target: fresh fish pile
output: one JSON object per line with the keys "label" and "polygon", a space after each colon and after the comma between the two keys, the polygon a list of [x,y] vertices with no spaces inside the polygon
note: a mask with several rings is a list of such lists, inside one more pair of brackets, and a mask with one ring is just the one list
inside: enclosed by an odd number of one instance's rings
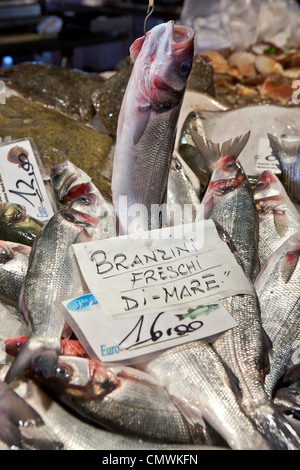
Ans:
{"label": "fresh fish pile", "polygon": [[[156,26],[131,46],[131,54],[134,64],[119,114],[112,178],[112,203],[83,162],[78,166],[68,155],[48,167],[52,193],[56,204],[55,214],[32,235],[31,247],[13,239],[12,229],[2,238],[0,256],[0,337],[3,341],[0,371],[0,448],[36,449],[177,450],[231,449],[236,450],[300,450],[299,257],[299,215],[295,203],[299,194],[299,153],[291,137],[277,138],[289,130],[297,141],[297,110],[260,106],[260,118],[267,123],[266,116],[274,115],[263,137],[270,142],[280,166],[280,173],[257,170],[255,185],[249,178],[248,156],[255,158],[261,120],[257,123],[258,107],[251,107],[251,120],[242,119],[246,110],[192,113],[184,122],[178,147],[174,150],[178,118],[193,63],[193,31],[171,22]],[[180,344],[131,361],[129,366],[119,363],[105,364],[90,356],[58,308],[58,300],[86,293],[87,289],[72,248],[72,244],[114,237],[128,233],[197,220],[200,216],[213,220],[221,240],[230,250],[252,286],[250,293],[231,296],[219,300],[236,321],[236,326],[216,336]],[[148,214],[137,222],[127,211],[131,206],[142,204],[148,209],[165,203],[167,208],[166,217],[156,221]],[[2,313],[2,304],[12,309],[12,317],[22,314],[26,322],[22,331],[17,325],[10,336],[1,324],[7,316]],[[208,307],[202,304],[187,313],[193,321],[198,309],[205,314],[215,308],[214,302]],[[170,209],[173,205],[182,208],[180,221]],[[188,176],[189,168],[200,182],[200,190]],[[126,212],[122,212],[121,198],[127,198]],[[108,173],[108,165],[104,165],[99,174]]]}

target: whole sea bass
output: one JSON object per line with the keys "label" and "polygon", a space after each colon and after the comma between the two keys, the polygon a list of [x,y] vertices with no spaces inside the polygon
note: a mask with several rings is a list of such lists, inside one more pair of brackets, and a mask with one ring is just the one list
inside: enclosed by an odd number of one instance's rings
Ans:
{"label": "whole sea bass", "polygon": [[[259,303],[253,287],[253,295],[243,294],[226,298],[221,301],[226,308],[237,322],[237,326],[221,334],[212,344],[214,350],[236,377],[241,393],[241,404],[244,411],[254,422],[257,428],[261,433],[275,449],[300,449],[300,438],[271,401],[264,390],[263,374],[267,364],[266,356],[267,342],[261,323]],[[257,271],[258,249],[258,220],[251,187],[243,168],[234,155],[222,155],[215,166],[208,189],[202,201],[206,206],[206,216],[213,219],[217,223],[228,233],[236,249],[245,273],[250,280],[254,279]]]}
{"label": "whole sea bass", "polygon": [[[175,140],[177,123],[190,71],[192,66],[194,46],[194,33],[192,29],[176,25],[172,21],[156,26],[143,37],[136,40],[130,48],[130,54],[135,63],[124,96],[119,116],[112,177],[112,189],[113,201],[119,224],[119,233],[124,234],[137,231],[159,228],[159,219],[156,215],[156,211],[151,215],[151,205],[160,205],[165,202],[169,170]],[[144,211],[137,217],[135,204],[143,204]]]}
{"label": "whole sea bass", "polygon": [[282,244],[269,259],[259,274],[255,282],[255,286],[261,307],[262,323],[264,328],[272,343],[272,349],[270,353],[270,369],[265,378],[265,390],[272,398],[280,379],[290,362],[295,349],[299,348],[300,328],[300,294],[299,290],[300,280],[300,231],[299,231]]}
{"label": "whole sea bass", "polygon": [[81,241],[91,240],[98,226],[99,202],[97,196],[92,194],[78,198],[68,206],[55,213],[38,234],[31,251],[28,270],[22,288],[20,296],[20,309],[29,323],[31,332],[21,351],[13,363],[7,374],[6,381],[9,382],[34,360],[38,361],[45,374],[49,375],[54,369],[58,358],[65,321],[61,314],[54,304],[55,300],[83,291],[84,285],[76,259],[72,249],[72,244]]}
{"label": "whole sea bass", "polygon": [[261,266],[263,266],[268,259],[289,237],[300,229],[300,215],[290,199],[278,177],[272,172],[268,171],[264,171],[259,178],[253,191],[254,199],[258,213],[259,219],[259,242],[258,247]]}

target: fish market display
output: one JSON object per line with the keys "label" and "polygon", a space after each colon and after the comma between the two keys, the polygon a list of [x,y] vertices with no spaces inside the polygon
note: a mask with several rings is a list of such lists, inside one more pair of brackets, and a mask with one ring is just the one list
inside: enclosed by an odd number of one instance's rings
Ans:
{"label": "fish market display", "polygon": [[[112,180],[113,201],[119,224],[119,233],[123,234],[129,231],[137,231],[158,228],[159,222],[156,217],[151,215],[151,204],[162,204],[166,195],[168,175],[175,139],[176,126],[193,58],[194,33],[191,29],[175,25],[171,20],[170,22],[156,26],[143,37],[135,41],[131,48],[131,56],[135,63],[124,97],[119,116],[116,145],[114,157]],[[142,215],[138,221],[128,217],[127,209],[123,208],[122,200],[125,196],[128,209],[135,204],[142,204],[146,207],[148,214]],[[154,59],[149,61],[150,56]]]}
{"label": "fish market display", "polygon": [[37,220],[28,215],[26,212],[25,206],[18,204],[6,202],[0,202],[0,239],[31,246],[36,236],[42,228],[43,224]]}
{"label": "fish market display", "polygon": [[300,144],[299,135],[297,139],[293,138],[289,141],[288,135],[287,138],[278,139],[276,136],[268,135],[272,149],[279,162],[282,175],[282,180],[288,194],[293,202],[300,204]]}
{"label": "fish market display", "polygon": [[20,307],[23,314],[30,324],[31,334],[8,372],[7,379],[8,383],[18,374],[34,359],[39,359],[40,365],[45,374],[50,374],[56,364],[60,347],[60,342],[65,322],[61,314],[54,305],[54,300],[76,293],[80,293],[84,289],[80,272],[72,248],[72,244],[79,240],[84,241],[92,239],[99,221],[98,216],[100,203],[96,195],[90,194],[77,199],[68,206],[55,213],[39,233],[32,248],[29,263],[29,267],[22,288],[20,296]]}
{"label": "fish market display", "polygon": [[[300,79],[300,51],[264,51],[254,47],[242,52],[208,51],[194,56],[194,31],[170,21],[159,23],[132,44],[126,63],[109,78],[60,67],[27,63],[0,69],[0,78],[7,86],[6,104],[0,106],[0,140],[33,138],[44,168],[43,177],[55,214],[43,225],[28,218],[23,207],[9,202],[0,202],[0,450],[186,450],[300,450],[299,257],[299,166],[300,108],[292,105],[293,80]],[[104,330],[110,319],[97,318],[97,328],[91,319],[100,314],[101,298],[93,305],[85,303],[88,288],[72,245],[97,240],[100,255],[106,238],[112,238],[120,254],[124,246],[117,236],[204,219],[213,220],[221,240],[249,281],[250,291],[225,297],[211,295],[210,305],[198,297],[185,309],[172,312],[181,326],[198,324],[218,318],[220,304],[235,326],[199,340],[186,342],[186,331],[177,331],[180,342],[170,342],[168,336],[172,329],[166,327],[164,349],[155,349],[157,323],[151,326],[150,339],[145,336],[144,311],[142,306],[135,315],[141,319],[130,333],[138,336],[140,354],[123,362],[110,357],[111,362],[100,362],[84,334],[86,326],[92,330],[96,342],[98,331],[108,339],[113,332]],[[144,345],[149,346],[152,340],[154,353],[145,355]],[[64,317],[64,299],[71,307]],[[157,206],[165,212],[157,219]],[[139,263],[136,256],[128,272]]]}
{"label": "fish market display", "polygon": [[277,176],[273,173],[269,171],[264,171],[258,179],[253,191],[254,199],[259,217],[259,256],[262,267],[268,259],[289,237],[300,229],[300,215],[287,194],[283,185]]}
{"label": "fish market display", "polygon": [[[269,399],[265,391],[262,372],[266,366],[265,355],[266,347],[265,338],[260,319],[259,304],[253,289],[253,295],[239,295],[221,300],[223,304],[237,322],[237,326],[223,333],[212,343],[212,347],[237,378],[241,394],[241,404],[247,415],[252,419],[261,433],[275,448],[290,449],[299,449],[300,440],[295,432]],[[229,235],[236,249],[245,273],[249,279],[254,279],[258,269],[258,219],[250,184],[242,167],[234,155],[221,155],[216,165],[207,190],[202,202],[207,207],[205,214],[207,218],[211,218],[221,226]],[[274,432],[271,424],[275,422],[277,428]]]}
{"label": "fish market display", "polygon": [[270,339],[272,344],[272,349],[270,352],[270,369],[265,378],[265,388],[269,396],[273,396],[280,380],[290,363],[295,348],[299,348],[300,322],[299,268],[300,269],[299,257],[300,251],[300,232],[298,231],[282,244],[268,260],[255,282],[255,287],[259,300],[261,308],[262,323],[263,327]]}
{"label": "fish market display", "polygon": [[0,77],[7,87],[14,90],[23,97],[40,103],[63,113],[84,123],[91,121],[95,114],[92,99],[93,93],[106,81],[101,76],[80,71],[81,70],[70,69],[42,63],[22,63],[13,66],[0,69]]}
{"label": "fish market display", "polygon": [[0,299],[10,305],[17,306],[22,284],[28,269],[29,256],[31,249],[29,246],[7,241],[0,241]]}
{"label": "fish market display", "polygon": [[54,110],[46,108],[39,103],[26,100],[16,96],[7,97],[5,106],[0,106],[0,137],[4,138],[8,136],[14,139],[24,138],[28,136],[33,138],[39,153],[41,160],[46,172],[50,171],[51,167],[66,160],[70,160],[89,174],[97,188],[106,199],[111,200],[111,194],[110,181],[108,177],[110,173],[110,152],[113,142],[110,136],[100,133]]}
{"label": "fish market display", "polygon": [[[300,135],[298,122],[300,118],[300,107],[287,107],[270,104],[259,105],[245,106],[240,108],[221,111],[196,111],[195,119],[189,124],[205,139],[218,144],[228,141],[237,135],[245,135],[250,131],[249,141],[239,156],[239,160],[248,176],[260,175],[263,170],[270,169],[259,165],[260,161],[259,156],[269,156],[272,151],[268,149],[269,145],[268,133],[275,136],[298,137]],[[272,162],[277,170],[276,159],[273,157]]]}

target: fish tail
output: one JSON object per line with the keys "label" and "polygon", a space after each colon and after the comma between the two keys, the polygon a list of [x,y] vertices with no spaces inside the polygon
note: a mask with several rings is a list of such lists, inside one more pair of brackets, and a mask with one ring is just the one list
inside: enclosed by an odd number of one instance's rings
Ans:
{"label": "fish tail", "polygon": [[42,342],[37,342],[36,339],[28,338],[25,342],[21,350],[14,360],[7,373],[4,382],[9,383],[13,380],[33,362],[37,363],[39,368],[46,378],[50,377],[54,372],[58,359],[60,349],[53,345],[46,344]]}
{"label": "fish tail", "polygon": [[191,135],[207,166],[210,167],[212,163],[217,161],[221,156],[228,155],[233,155],[237,159],[249,140],[250,135],[250,131],[244,135],[239,136],[234,139],[231,139],[225,142],[221,145],[213,142],[204,138],[196,131],[190,126],[187,127]]}
{"label": "fish tail", "polygon": [[259,432],[267,439],[275,450],[300,450],[300,437],[296,431],[290,423],[285,417],[279,408],[275,407],[275,405],[268,404],[264,404],[251,415]]}
{"label": "fish tail", "polygon": [[300,137],[295,140],[288,140],[280,139],[275,136],[270,134],[271,133],[267,133],[267,134],[270,144],[275,156],[278,158],[279,162],[281,162],[281,154],[284,153],[291,155],[298,155],[300,152]]}

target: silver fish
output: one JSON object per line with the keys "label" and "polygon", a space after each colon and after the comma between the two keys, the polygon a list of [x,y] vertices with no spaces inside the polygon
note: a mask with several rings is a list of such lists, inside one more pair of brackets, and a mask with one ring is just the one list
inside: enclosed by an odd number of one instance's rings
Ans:
{"label": "silver fish", "polygon": [[54,166],[50,169],[50,177],[52,189],[58,210],[65,206],[75,199],[81,196],[92,193],[96,194],[100,201],[100,206],[101,211],[100,216],[98,239],[107,238],[116,236],[116,220],[114,210],[112,204],[104,198],[98,189],[93,183],[90,177],[80,168],[67,160]]}
{"label": "silver fish", "polygon": [[236,450],[259,449],[263,450],[272,449],[270,445],[257,430],[250,419],[245,415],[240,406],[239,397],[219,357],[207,343],[200,341],[196,341],[160,352],[151,359],[143,363],[138,362],[135,366],[150,374],[165,387],[172,398],[185,417],[192,423],[202,424],[209,423],[223,438],[227,443],[229,447]]}
{"label": "silver fish", "polygon": [[262,267],[268,259],[289,237],[300,229],[300,215],[287,194],[280,180],[273,172],[265,171],[259,178],[253,190],[254,199],[259,216],[259,256]]}
{"label": "silver fish", "polygon": [[185,420],[171,400],[166,390],[150,376],[140,371],[130,367],[105,367],[102,363],[88,358],[60,356],[58,362],[55,373],[46,379],[35,365],[32,374],[40,384],[62,403],[76,414],[91,422],[108,430],[153,441],[177,444],[190,444],[194,443],[210,445],[224,443],[216,433],[203,432],[202,426],[192,426]]}
{"label": "silver fish", "polygon": [[167,225],[169,226],[193,222],[197,219],[202,218],[202,207],[200,204],[199,196],[187,174],[184,170],[181,162],[174,151],[171,162],[168,181],[167,202]]}
{"label": "silver fish", "polygon": [[299,231],[282,244],[268,260],[255,281],[255,288],[260,302],[262,323],[264,328],[272,343],[272,349],[270,353],[270,369],[265,378],[265,389],[269,396],[272,397],[280,379],[290,362],[296,348],[300,346],[299,342],[300,332],[300,297],[299,293],[300,275],[300,231]]}
{"label": "silver fish", "polygon": [[268,136],[273,153],[279,162],[282,175],[282,182],[288,194],[292,201],[299,204],[300,202],[300,140],[299,136],[296,138],[285,138],[283,137],[280,139],[268,133]]}
{"label": "silver fish", "polygon": [[29,246],[7,241],[0,241],[0,299],[10,305],[17,307],[22,284],[27,272],[30,252],[32,248]]}
{"label": "silver fish", "polygon": [[[222,303],[236,321],[237,326],[221,334],[212,344],[214,350],[236,377],[241,393],[241,405],[246,414],[251,418],[260,432],[275,449],[300,448],[300,439],[269,398],[264,390],[263,371],[267,364],[266,357],[267,342],[261,323],[259,304],[253,287],[253,295],[238,295],[222,299]],[[222,155],[216,165],[208,188],[202,202],[208,205],[206,216],[211,218],[227,232],[234,245],[238,259],[250,281],[255,278],[258,267],[258,220],[250,184],[241,165],[233,155]],[[275,422],[277,426],[276,431],[271,424]]]}
{"label": "silver fish", "polygon": [[[160,223],[156,213],[151,214],[151,205],[160,205],[165,202],[169,169],[173,151],[179,114],[193,60],[194,33],[192,29],[176,25],[172,21],[154,27],[143,37],[136,40],[130,48],[131,57],[134,61],[134,66],[125,93],[119,115],[116,144],[113,164],[112,181],[112,189],[113,201],[119,224],[118,233],[123,234],[138,231],[159,228]],[[146,209],[139,217],[131,214],[136,204],[141,205]]]}
{"label": "silver fish", "polygon": [[99,200],[93,193],[76,199],[73,203],[57,212],[47,223],[39,233],[32,248],[29,263],[29,267],[22,288],[20,296],[20,309],[29,323],[31,332],[20,353],[16,358],[7,374],[6,381],[9,382],[25,368],[29,365],[33,359],[39,362],[46,375],[51,373],[55,367],[60,349],[60,342],[65,323],[64,319],[54,303],[55,300],[83,291],[85,286],[71,245],[79,241],[90,240],[95,232],[98,224]]}

